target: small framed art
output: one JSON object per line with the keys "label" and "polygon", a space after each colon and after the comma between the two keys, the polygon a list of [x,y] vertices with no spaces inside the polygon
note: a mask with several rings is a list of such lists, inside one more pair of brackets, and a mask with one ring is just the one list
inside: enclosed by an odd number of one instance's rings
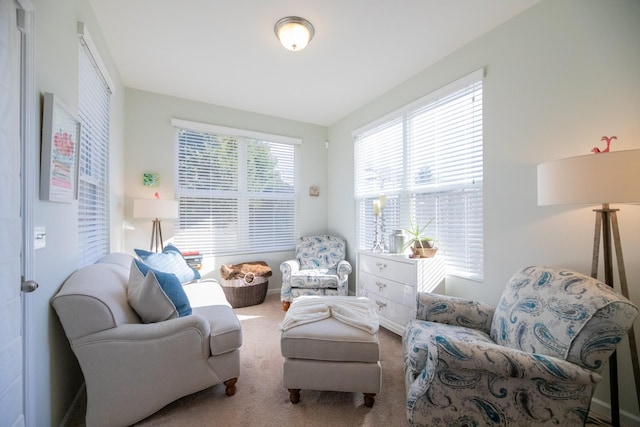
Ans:
{"label": "small framed art", "polygon": [[41,200],[61,202],[71,202],[77,198],[77,189],[80,136],[80,123],[76,119],[53,93],[44,93],[42,140],[40,198]]}

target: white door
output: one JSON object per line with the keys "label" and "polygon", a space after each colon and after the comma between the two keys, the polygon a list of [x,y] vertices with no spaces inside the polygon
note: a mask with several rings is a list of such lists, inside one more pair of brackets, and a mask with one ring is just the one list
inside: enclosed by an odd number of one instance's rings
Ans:
{"label": "white door", "polygon": [[23,395],[24,385],[22,352],[23,348],[22,333],[22,312],[20,287],[21,279],[21,237],[20,134],[20,35],[17,26],[17,11],[13,0],[0,0],[0,154],[0,200],[0,269],[0,362],[0,426],[20,426],[25,424],[23,405]]}
{"label": "white door", "polygon": [[23,319],[24,307],[29,305],[21,291],[22,283],[21,277],[26,274],[24,261],[30,266],[26,270],[32,270],[33,253],[32,244],[27,251],[23,247],[24,238],[23,215],[32,218],[24,223],[32,224],[33,201],[23,204],[27,197],[33,197],[34,189],[26,186],[24,180],[34,170],[32,165],[25,172],[24,167],[28,160],[33,164],[33,159],[25,157],[26,140],[35,132],[27,126],[33,126],[32,120],[26,120],[26,107],[33,108],[33,102],[25,100],[32,88],[25,90],[27,85],[32,85],[32,81],[26,79],[26,67],[32,67],[32,61],[26,59],[25,32],[26,18],[33,19],[32,7],[27,15],[23,0],[0,0],[0,154],[0,233],[0,426],[23,426],[27,424],[25,413],[25,401],[26,381],[24,359],[24,326]]}

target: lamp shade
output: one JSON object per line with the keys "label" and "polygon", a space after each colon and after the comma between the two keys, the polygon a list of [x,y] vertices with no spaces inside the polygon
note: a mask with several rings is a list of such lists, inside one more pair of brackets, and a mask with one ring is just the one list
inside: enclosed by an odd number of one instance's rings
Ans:
{"label": "lamp shade", "polygon": [[178,208],[178,201],[161,199],[134,199],[133,216],[135,218],[148,218],[171,219],[178,218],[179,211]]}
{"label": "lamp shade", "polygon": [[597,153],[557,160],[539,164],[537,170],[538,205],[579,204],[632,203],[640,202],[640,150],[621,151]]}

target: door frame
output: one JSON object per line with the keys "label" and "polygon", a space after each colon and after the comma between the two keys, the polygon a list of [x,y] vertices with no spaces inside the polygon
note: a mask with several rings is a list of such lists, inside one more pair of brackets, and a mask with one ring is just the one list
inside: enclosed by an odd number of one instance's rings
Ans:
{"label": "door frame", "polygon": [[[39,146],[38,139],[38,101],[35,83],[35,10],[30,0],[16,0],[16,8],[18,12],[18,28],[21,34],[20,70],[21,76],[20,106],[21,180],[22,249],[21,260],[21,269],[24,280],[35,280],[34,218],[35,198],[37,193],[39,160],[37,154]],[[35,395],[36,385],[34,371],[35,362],[34,355],[34,317],[32,313],[30,293],[21,292],[22,318],[21,332],[23,343],[23,410],[26,426],[37,426]]]}

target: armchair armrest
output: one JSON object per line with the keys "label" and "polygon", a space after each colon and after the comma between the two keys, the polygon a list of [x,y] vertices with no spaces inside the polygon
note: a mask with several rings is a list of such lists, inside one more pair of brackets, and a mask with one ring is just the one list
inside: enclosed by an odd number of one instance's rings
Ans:
{"label": "armchair armrest", "polygon": [[337,273],[341,281],[344,281],[347,277],[352,271],[352,267],[350,263],[346,260],[342,260],[338,262],[337,267]]}
{"label": "armchair armrest", "polygon": [[482,331],[489,334],[495,308],[494,306],[480,302],[461,298],[429,293],[417,293],[417,304],[416,319],[470,328]]}
{"label": "armchair armrest", "polygon": [[283,276],[288,276],[289,278],[291,274],[296,272],[300,270],[300,262],[296,259],[292,260],[288,260],[281,263],[280,267],[281,273],[282,271]]}
{"label": "armchair armrest", "polygon": [[181,334],[190,334],[201,342],[201,350],[203,357],[209,357],[210,353],[209,343],[209,339],[211,328],[210,322],[202,316],[194,314],[192,315],[168,320],[161,322],[145,324],[127,324],[95,333],[73,340],[72,347],[80,347],[98,344],[107,344],[111,342],[117,342],[122,345],[126,345],[128,343],[146,345],[151,342],[158,341],[165,341],[169,342],[177,336]]}
{"label": "armchair armrest", "polygon": [[281,263],[280,268],[282,273],[281,296],[281,300],[287,303],[285,310],[289,309],[288,308],[288,303],[292,301],[291,289],[292,285],[291,280],[292,274],[298,272],[300,269],[300,262],[296,259],[288,260]]}
{"label": "armchair armrest", "polygon": [[[85,378],[87,393],[87,425],[104,425],[113,415],[114,407],[118,414],[118,422],[124,425],[133,424],[141,418],[158,410],[173,400],[193,392],[230,379],[224,369],[218,369],[212,365],[209,346],[209,323],[203,316],[193,315],[151,324],[126,324],[85,336],[73,341],[72,346]],[[131,396],[144,396],[144,399],[132,399]]]}
{"label": "armchair armrest", "polygon": [[[409,387],[407,401],[411,406],[434,384],[446,379],[445,387],[455,387],[455,381],[463,382],[473,378],[477,384],[486,383],[487,393],[506,392],[506,390],[499,390],[503,382],[508,389],[510,384],[514,387],[519,387],[514,382],[530,382],[536,387],[545,387],[546,383],[556,384],[569,389],[584,386],[593,386],[602,379],[599,374],[567,361],[549,356],[529,353],[487,342],[477,341],[464,341],[452,339],[443,335],[436,335],[428,344],[428,357],[423,371]],[[479,379],[481,375],[488,378],[486,382]],[[481,395],[481,391],[475,390]]]}

